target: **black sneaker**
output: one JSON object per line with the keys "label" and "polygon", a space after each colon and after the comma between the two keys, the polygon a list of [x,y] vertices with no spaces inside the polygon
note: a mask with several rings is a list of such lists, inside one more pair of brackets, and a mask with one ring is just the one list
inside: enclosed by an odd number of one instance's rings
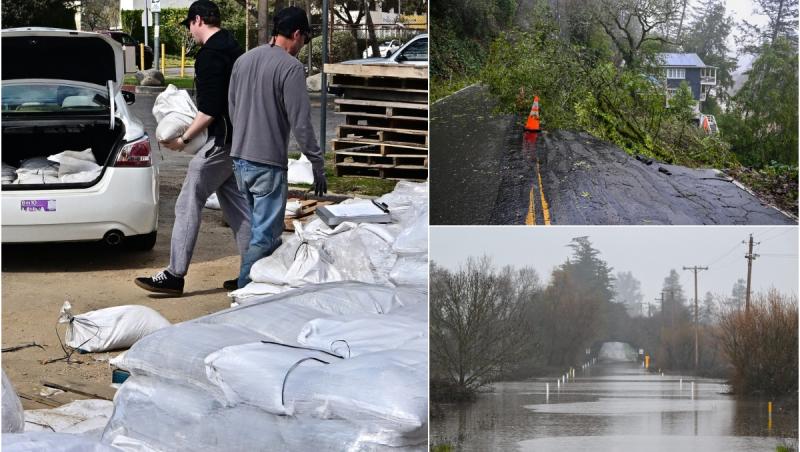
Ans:
{"label": "black sneaker", "polygon": [[228,280],[224,281],[223,286],[224,289],[229,291],[233,291],[238,289],[238,278],[236,279]]}
{"label": "black sneaker", "polygon": [[164,270],[151,277],[140,277],[135,279],[136,285],[144,289],[152,292],[169,294],[182,295],[184,284],[184,278],[172,275],[168,271]]}

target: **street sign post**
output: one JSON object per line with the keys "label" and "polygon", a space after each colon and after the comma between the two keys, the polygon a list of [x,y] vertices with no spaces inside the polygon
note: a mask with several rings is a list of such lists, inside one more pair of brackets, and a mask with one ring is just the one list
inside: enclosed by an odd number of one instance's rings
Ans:
{"label": "street sign post", "polygon": [[164,56],[160,54],[159,29],[159,16],[161,5],[159,0],[151,0],[150,6],[150,10],[154,13],[153,21],[154,31],[154,68],[159,68],[160,59]]}

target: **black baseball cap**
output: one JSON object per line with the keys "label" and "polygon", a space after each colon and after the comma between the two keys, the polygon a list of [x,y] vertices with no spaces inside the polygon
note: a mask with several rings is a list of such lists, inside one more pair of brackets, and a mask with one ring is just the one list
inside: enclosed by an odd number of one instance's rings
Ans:
{"label": "black baseball cap", "polygon": [[213,17],[221,18],[219,7],[214,2],[207,0],[199,0],[192,3],[189,8],[187,18],[181,22],[182,25],[188,27],[190,22],[197,16],[204,18]]}
{"label": "black baseball cap", "polygon": [[279,34],[283,36],[290,37],[294,31],[298,30],[307,37],[310,35],[311,31],[306,13],[302,8],[291,6],[282,9],[274,16],[272,35],[275,36]]}

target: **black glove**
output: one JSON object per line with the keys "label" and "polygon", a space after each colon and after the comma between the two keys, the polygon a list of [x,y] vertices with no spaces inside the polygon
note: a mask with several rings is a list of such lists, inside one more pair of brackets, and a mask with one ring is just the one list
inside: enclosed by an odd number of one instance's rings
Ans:
{"label": "black glove", "polygon": [[324,195],[327,191],[327,182],[325,174],[324,166],[320,166],[313,169],[313,175],[314,179],[313,184],[313,191],[316,196],[320,196]]}

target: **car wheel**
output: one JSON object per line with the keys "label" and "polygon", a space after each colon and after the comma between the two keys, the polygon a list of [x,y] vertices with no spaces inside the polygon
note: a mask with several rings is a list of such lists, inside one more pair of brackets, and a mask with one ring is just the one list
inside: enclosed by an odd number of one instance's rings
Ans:
{"label": "car wheel", "polygon": [[148,234],[137,235],[128,237],[125,239],[125,243],[128,248],[132,250],[139,251],[147,251],[151,250],[154,246],[156,242],[157,238],[157,231],[154,231]]}

